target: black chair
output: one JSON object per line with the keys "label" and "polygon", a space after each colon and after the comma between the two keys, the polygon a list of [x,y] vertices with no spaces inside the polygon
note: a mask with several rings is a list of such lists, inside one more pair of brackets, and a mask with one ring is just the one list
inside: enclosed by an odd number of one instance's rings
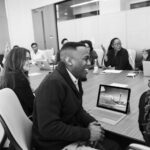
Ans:
{"label": "black chair", "polygon": [[3,66],[3,63],[2,63],[4,56],[3,54],[0,54],[0,65]]}

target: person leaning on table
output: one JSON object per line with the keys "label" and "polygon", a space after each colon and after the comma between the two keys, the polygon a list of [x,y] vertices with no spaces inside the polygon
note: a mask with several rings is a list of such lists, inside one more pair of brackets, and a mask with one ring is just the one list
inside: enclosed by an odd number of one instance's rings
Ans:
{"label": "person leaning on table", "polygon": [[106,67],[111,66],[111,67],[115,67],[115,69],[120,70],[132,70],[132,68],[129,62],[129,58],[127,57],[129,57],[128,52],[126,49],[122,48],[121,42],[119,38],[113,38],[110,43],[109,48],[108,46],[108,50],[106,53],[106,50],[103,45],[101,45],[102,49],[104,52],[104,63]]}
{"label": "person leaning on table", "polygon": [[85,45],[79,42],[69,42],[64,44],[60,52],[61,60],[58,65],[58,66],[52,74],[48,74],[37,89],[35,99],[33,118],[32,143],[32,146],[36,148],[36,150],[62,150],[71,150],[70,147],[75,149],[81,148],[81,144],[83,149],[87,147],[82,145],[90,146],[94,143],[95,147],[97,147],[102,150],[105,148],[107,150],[118,150],[119,148],[117,144],[106,137],[104,139],[104,130],[96,120],[86,112],[82,106],[82,98],[83,92],[81,80],[86,78],[87,72],[87,64],[89,57],[89,53],[85,47]]}
{"label": "person leaning on table", "polygon": [[143,70],[143,66],[142,62],[145,61],[150,61],[150,49],[146,49],[142,51],[142,59],[139,63],[139,64],[136,69],[137,70]]}

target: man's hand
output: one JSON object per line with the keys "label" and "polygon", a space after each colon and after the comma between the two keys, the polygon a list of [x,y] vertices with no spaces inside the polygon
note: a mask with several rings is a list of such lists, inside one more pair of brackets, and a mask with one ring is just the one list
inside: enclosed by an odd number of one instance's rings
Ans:
{"label": "man's hand", "polygon": [[91,136],[90,137],[90,141],[94,142],[92,141],[98,141],[98,140],[102,141],[104,138],[104,130],[99,123],[95,121],[95,122],[90,123],[88,128],[89,128]]}

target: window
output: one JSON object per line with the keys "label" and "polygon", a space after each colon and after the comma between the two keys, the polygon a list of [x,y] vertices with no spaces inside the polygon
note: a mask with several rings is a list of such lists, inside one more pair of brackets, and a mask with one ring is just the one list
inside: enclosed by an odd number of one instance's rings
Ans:
{"label": "window", "polygon": [[130,5],[130,9],[134,9],[143,7],[147,7],[150,6],[150,1],[143,1],[145,2],[134,3]]}
{"label": "window", "polygon": [[70,20],[73,19],[87,17],[97,15],[99,15],[99,1],[97,0],[70,0],[72,1],[67,1],[56,4],[57,18],[58,21]]}

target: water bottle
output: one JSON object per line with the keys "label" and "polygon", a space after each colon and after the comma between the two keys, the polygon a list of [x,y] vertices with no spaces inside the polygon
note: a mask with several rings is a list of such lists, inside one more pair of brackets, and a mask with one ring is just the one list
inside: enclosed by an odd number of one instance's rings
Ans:
{"label": "water bottle", "polygon": [[98,65],[98,60],[96,58],[94,61],[94,68],[93,73],[96,74],[97,74],[99,70]]}

